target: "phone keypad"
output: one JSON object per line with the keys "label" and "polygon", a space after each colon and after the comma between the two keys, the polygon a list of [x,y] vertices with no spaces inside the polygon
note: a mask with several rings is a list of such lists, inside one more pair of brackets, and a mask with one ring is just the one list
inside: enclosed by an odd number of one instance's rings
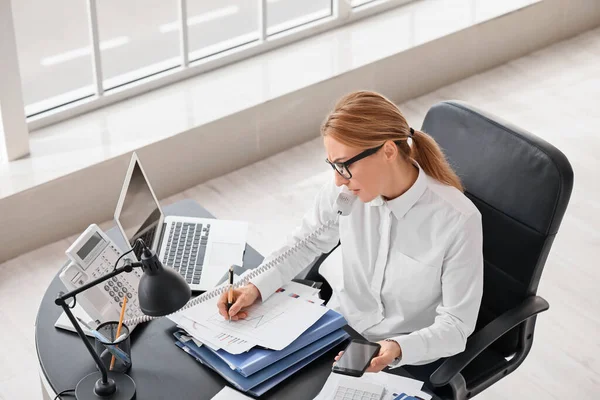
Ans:
{"label": "phone keypad", "polygon": [[[128,303],[125,312],[125,319],[129,319],[144,315],[139,308],[137,296],[137,286],[142,275],[142,273],[138,267],[129,273],[124,273],[114,277],[107,281],[102,287],[110,300],[117,307],[122,307],[124,297],[127,297]],[[115,263],[121,254],[115,247],[110,245],[97,260],[91,276],[104,276],[112,271]]]}

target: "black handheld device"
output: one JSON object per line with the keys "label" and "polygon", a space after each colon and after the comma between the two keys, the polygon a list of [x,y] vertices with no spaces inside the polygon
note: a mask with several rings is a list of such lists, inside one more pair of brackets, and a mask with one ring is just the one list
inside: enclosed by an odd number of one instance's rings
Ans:
{"label": "black handheld device", "polygon": [[332,369],[333,372],[356,377],[362,376],[372,360],[379,352],[381,346],[377,343],[373,343],[365,340],[358,340],[356,339],[351,341],[340,358],[335,364]]}

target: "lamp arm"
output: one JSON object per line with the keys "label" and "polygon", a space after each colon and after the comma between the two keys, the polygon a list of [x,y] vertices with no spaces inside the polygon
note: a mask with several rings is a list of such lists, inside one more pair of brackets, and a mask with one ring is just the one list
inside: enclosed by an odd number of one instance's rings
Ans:
{"label": "lamp arm", "polygon": [[[66,303],[66,302],[59,297],[55,301],[55,303],[60,305],[63,309],[68,318],[75,329],[77,333],[85,345],[88,351],[94,360],[100,371],[102,375],[102,384],[108,384],[108,376],[106,368],[101,361],[98,355],[92,346],[84,333],[81,328],[78,322],[73,315],[70,308]],[[63,292],[59,292],[59,296],[61,296]]]}
{"label": "lamp arm", "polygon": [[73,326],[81,339],[84,343],[88,351],[93,358],[102,375],[102,383],[109,386],[108,375],[106,368],[101,361],[98,355],[86,337],[78,322],[72,313],[71,308],[66,301],[71,298],[73,298],[78,294],[107,280],[124,272],[131,272],[134,268],[143,266],[138,262],[132,262],[129,260],[125,260],[125,265],[115,269],[109,273],[67,293],[60,292],[55,300],[56,305],[61,306]]}

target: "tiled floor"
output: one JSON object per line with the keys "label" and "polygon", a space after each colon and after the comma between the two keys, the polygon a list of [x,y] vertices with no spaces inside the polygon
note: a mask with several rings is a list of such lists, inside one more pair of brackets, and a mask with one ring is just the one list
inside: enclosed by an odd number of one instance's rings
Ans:
{"label": "tiled floor", "polygon": [[[447,99],[462,99],[494,113],[546,139],[562,150],[570,160],[575,172],[575,184],[569,208],[547,263],[538,292],[550,302],[551,310],[539,316],[533,349],[526,361],[516,372],[481,395],[481,399],[497,400],[505,398],[556,399],[562,398],[595,399],[600,393],[600,313],[600,298],[597,294],[600,271],[596,264],[600,251],[600,187],[597,176],[600,166],[599,104],[600,100],[600,28],[489,71],[400,105],[412,126],[420,126],[427,109],[436,102]],[[323,163],[324,155],[319,138],[243,169],[198,186],[165,200],[169,203],[185,198],[194,198],[219,217],[248,220],[251,225],[248,242],[263,253],[276,249],[300,219],[321,184],[331,177],[331,170]],[[67,238],[0,265],[0,322],[3,344],[0,354],[0,399],[40,399],[37,363],[33,341],[33,326],[38,304],[48,283],[56,273],[64,257],[63,252],[73,238]]]}

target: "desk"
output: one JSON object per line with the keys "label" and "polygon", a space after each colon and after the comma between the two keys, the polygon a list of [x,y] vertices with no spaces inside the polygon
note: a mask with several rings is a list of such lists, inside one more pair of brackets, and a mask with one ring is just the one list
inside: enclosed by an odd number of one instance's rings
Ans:
{"label": "desk", "polygon": [[[176,329],[173,323],[166,317],[138,326],[132,334],[132,356],[133,366],[129,373],[136,383],[137,389],[137,399],[147,400],[170,399],[210,399],[224,387],[225,381],[214,372],[198,363],[191,357],[175,346],[172,334]],[[53,303],[56,295],[65,289],[57,274],[46,291],[38,311],[35,329],[35,338],[43,393],[51,399],[60,391],[74,388],[81,378],[96,371],[95,364],[76,334],[53,327],[62,310]],[[270,399],[303,400],[313,399],[321,389],[329,374],[333,357],[341,349],[337,348],[326,354],[266,394],[263,398]],[[166,215],[180,215],[213,218],[208,212],[194,201],[185,200],[163,208]],[[248,245],[244,257],[244,265],[253,268],[259,265],[263,258],[258,252]],[[124,241],[114,228],[108,234],[118,244]],[[411,376],[400,368],[393,372],[406,376]]]}

